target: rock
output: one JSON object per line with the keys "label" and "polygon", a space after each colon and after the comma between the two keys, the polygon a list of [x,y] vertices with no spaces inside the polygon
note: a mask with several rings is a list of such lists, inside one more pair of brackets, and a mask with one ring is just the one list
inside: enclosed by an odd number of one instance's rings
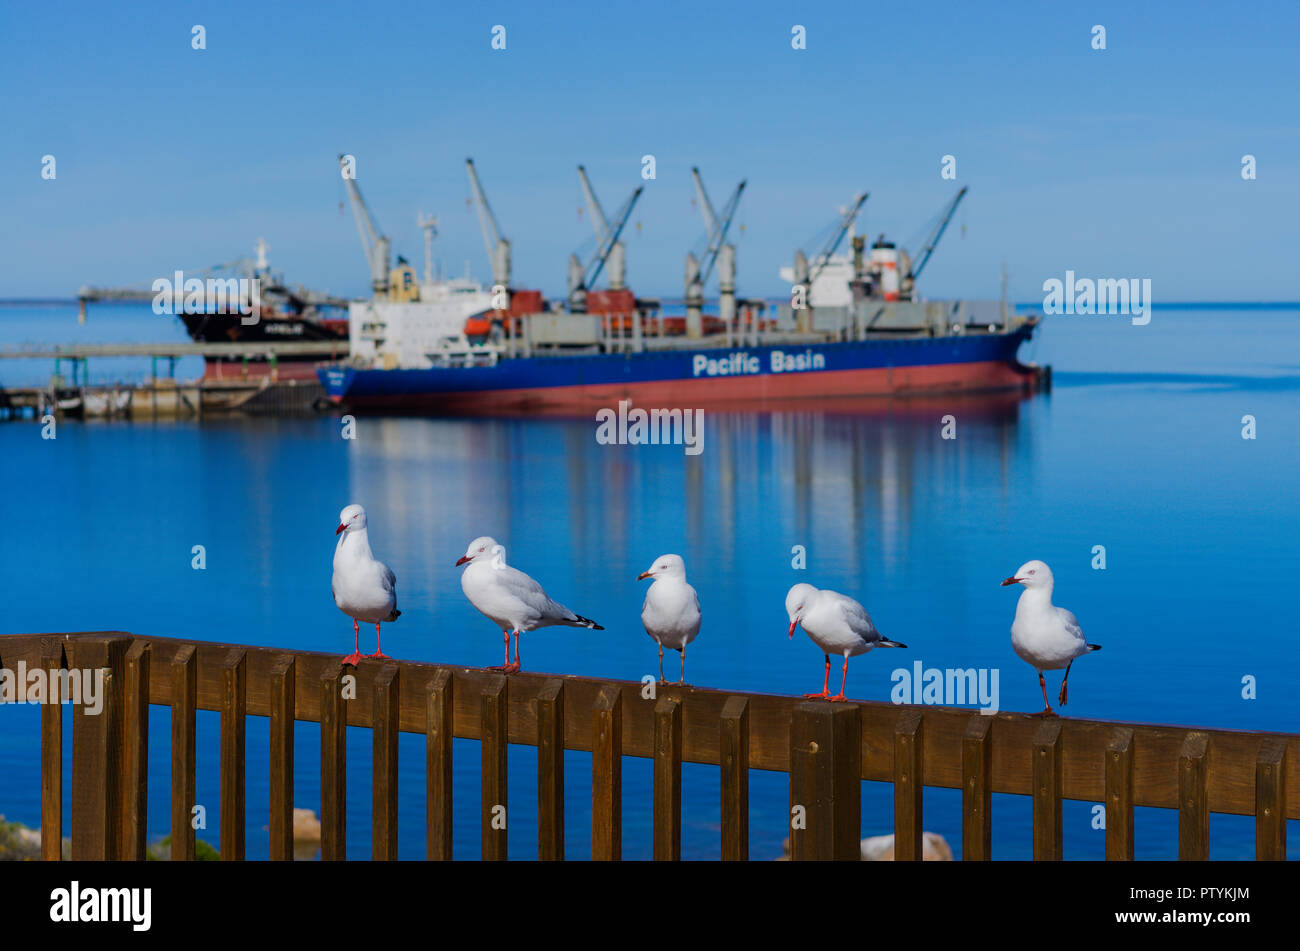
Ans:
{"label": "rock", "polygon": [[[0,815],[0,861],[24,861],[41,859],[41,831],[16,823],[6,822],[3,815]],[[70,840],[64,839],[62,848],[63,858],[70,858]]]}
{"label": "rock", "polygon": [[293,837],[295,845],[313,843],[319,843],[321,839],[321,827],[320,822],[313,810],[302,808],[295,808],[293,818]]}
{"label": "rock", "polygon": [[[892,861],[894,857],[894,836],[891,834],[872,837],[861,840],[861,860],[866,861]],[[923,836],[923,861],[952,861],[953,857],[951,849],[944,838],[937,833],[925,832]],[[783,841],[783,855],[776,861],[788,861],[790,857],[790,841],[788,837]]]}
{"label": "rock", "polygon": [[[866,838],[861,841],[862,861],[892,861],[894,857],[894,834]],[[953,861],[952,851],[945,839],[937,833],[923,832],[923,861]]]}

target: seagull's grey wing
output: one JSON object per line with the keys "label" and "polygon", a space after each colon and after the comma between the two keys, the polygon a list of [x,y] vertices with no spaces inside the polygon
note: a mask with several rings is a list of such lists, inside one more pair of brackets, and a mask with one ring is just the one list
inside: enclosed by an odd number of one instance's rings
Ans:
{"label": "seagull's grey wing", "polygon": [[866,641],[873,641],[883,638],[865,608],[856,600],[835,592],[827,592],[834,595],[834,599],[851,629]]}
{"label": "seagull's grey wing", "polygon": [[525,573],[509,566],[505,566],[499,569],[498,581],[509,593],[537,615],[538,619],[565,620],[575,620],[579,617],[568,608],[552,600],[537,581]]}
{"label": "seagull's grey wing", "polygon": [[1075,615],[1071,611],[1057,606],[1058,615],[1067,632],[1073,637],[1082,643],[1085,642],[1085,637],[1080,625]]}
{"label": "seagull's grey wing", "polygon": [[386,589],[390,592],[395,592],[396,580],[395,574],[387,565],[381,564],[386,585]]}

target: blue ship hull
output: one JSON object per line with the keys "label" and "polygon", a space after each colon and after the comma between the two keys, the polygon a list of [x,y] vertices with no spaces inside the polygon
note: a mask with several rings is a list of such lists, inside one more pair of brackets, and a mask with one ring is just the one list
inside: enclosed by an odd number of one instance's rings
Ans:
{"label": "blue ship hull", "polygon": [[348,408],[404,412],[459,413],[564,410],[611,405],[621,399],[670,405],[766,403],[771,400],[1031,389],[1039,378],[1038,368],[1019,363],[1018,346],[1030,338],[1036,323],[1029,322],[1010,332],[915,338],[878,339],[793,346],[717,347],[622,354],[550,355],[500,359],[495,365],[420,369],[360,369],[343,365],[324,366],[317,372],[330,399]]}

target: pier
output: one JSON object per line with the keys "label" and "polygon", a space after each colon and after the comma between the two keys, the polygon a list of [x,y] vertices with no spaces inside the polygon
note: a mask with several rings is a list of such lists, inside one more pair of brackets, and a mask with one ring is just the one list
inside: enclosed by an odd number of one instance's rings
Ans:
{"label": "pier", "polygon": [[[281,379],[278,366],[280,357],[303,356],[330,362],[347,357],[347,341],[301,341],[281,343],[258,342],[221,344],[188,342],[33,345],[0,348],[0,360],[38,359],[55,361],[55,372],[48,386],[0,387],[0,420],[31,419],[54,416],[160,419],[195,418],[223,412],[307,413],[324,398],[324,391],[315,378]],[[149,358],[153,362],[149,382],[90,384],[89,377],[90,358]],[[229,361],[230,374],[180,382],[175,379],[175,361],[188,355]],[[248,374],[251,360],[269,368],[264,373]],[[166,361],[165,375],[159,376],[159,361]],[[70,367],[70,375],[62,373],[65,361]]]}
{"label": "pier", "polygon": [[[220,713],[220,855],[230,861],[244,858],[246,717],[270,718],[270,850],[272,859],[292,859],[294,721],[320,723],[322,860],[342,860],[345,856],[347,726],[373,730],[372,857],[397,858],[398,731],[425,735],[427,858],[452,859],[452,815],[475,815],[481,825],[483,859],[506,859],[508,829],[492,818],[508,805],[507,763],[511,744],[537,747],[538,858],[564,859],[565,749],[592,754],[592,858],[620,860],[622,836],[622,763],[627,756],[653,760],[653,854],[658,861],[681,858],[683,762],[710,765],[720,770],[722,860],[749,859],[749,778],[751,769],[788,773],[791,809],[790,852],[793,859],[860,859],[862,781],[892,783],[895,860],[921,859],[924,787],[962,789],[962,859],[988,860],[993,842],[992,792],[1031,798],[1034,859],[1061,860],[1063,800],[1105,803],[1105,858],[1133,860],[1136,806],[1177,810],[1179,859],[1204,860],[1210,852],[1210,813],[1255,816],[1257,859],[1286,858],[1286,820],[1300,817],[1300,752],[1300,735],[1031,716],[1007,711],[988,716],[970,709],[871,702],[834,703],[660,683],[652,700],[644,683],[533,673],[509,675],[482,669],[381,659],[344,669],[339,655],[106,632],[0,636],[0,668],[103,670],[103,712],[93,717],[49,703],[40,710],[43,857],[58,861],[63,831],[63,716],[73,717],[71,838],[73,859],[144,859],[149,756],[171,758],[171,857],[194,860],[195,726],[197,709]],[[480,743],[481,798],[469,803],[453,794],[452,737]],[[153,705],[171,708],[171,751],[149,750],[149,716]],[[355,693],[344,699],[344,676],[355,674]]]}

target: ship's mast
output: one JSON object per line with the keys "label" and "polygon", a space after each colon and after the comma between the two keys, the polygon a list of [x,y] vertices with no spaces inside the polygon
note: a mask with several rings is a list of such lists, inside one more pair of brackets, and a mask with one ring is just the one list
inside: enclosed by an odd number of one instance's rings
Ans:
{"label": "ship's mast", "polygon": [[434,215],[426,215],[421,212],[418,216],[419,227],[424,231],[425,239],[425,282],[429,284],[434,283],[433,262],[432,252],[434,240],[438,233],[438,218]]}

